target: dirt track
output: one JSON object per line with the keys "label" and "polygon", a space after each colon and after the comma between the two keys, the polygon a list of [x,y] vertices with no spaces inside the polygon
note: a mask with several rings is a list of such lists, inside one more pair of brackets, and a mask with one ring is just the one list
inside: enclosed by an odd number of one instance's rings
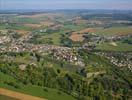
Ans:
{"label": "dirt track", "polygon": [[46,100],[48,99],[44,99],[42,98],[29,95],[17,92],[16,92],[9,90],[1,88],[0,89],[0,94],[3,95],[15,98],[21,100]]}

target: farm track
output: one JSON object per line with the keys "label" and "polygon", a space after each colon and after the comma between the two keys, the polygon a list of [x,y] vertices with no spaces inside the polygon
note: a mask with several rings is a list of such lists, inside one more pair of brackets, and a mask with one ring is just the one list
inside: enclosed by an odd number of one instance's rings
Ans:
{"label": "farm track", "polygon": [[48,100],[43,98],[33,96],[26,94],[21,93],[9,90],[1,88],[0,89],[0,94],[3,95],[7,96],[18,99],[19,100]]}

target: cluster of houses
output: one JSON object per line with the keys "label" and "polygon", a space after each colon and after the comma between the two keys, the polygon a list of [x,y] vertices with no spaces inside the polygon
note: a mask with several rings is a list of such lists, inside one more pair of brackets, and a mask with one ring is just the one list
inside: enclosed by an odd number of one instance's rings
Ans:
{"label": "cluster of houses", "polygon": [[6,30],[0,30],[0,44],[3,44],[11,41],[11,40],[10,36],[7,36],[8,31]]}
{"label": "cluster of houses", "polygon": [[132,35],[130,34],[126,35],[122,35],[108,36],[100,36],[94,33],[90,33],[92,34],[85,34],[82,36],[86,39],[85,40],[91,41],[89,42],[94,42],[94,44],[95,44],[103,42],[116,41],[123,40],[121,39],[126,39],[132,37]]}
{"label": "cluster of houses", "polygon": [[[41,44],[37,45],[36,45],[23,41],[27,41],[32,37],[31,33],[30,35],[24,37],[17,40],[13,41],[12,40],[11,37],[9,37],[5,35],[0,36],[0,44],[5,42],[10,42],[9,44],[7,45],[0,45],[0,52],[37,52],[42,53],[53,54],[53,57],[57,59],[59,59],[73,63],[77,64],[75,65],[85,66],[82,59],[75,54],[71,48],[58,46],[54,45]],[[102,36],[99,36],[95,34],[86,34],[85,33],[84,38],[89,41],[87,41],[81,47],[77,48],[79,50],[84,49],[88,49],[86,50],[91,51],[97,46],[95,45],[101,42],[110,41],[117,41],[126,38],[132,37],[132,35],[126,35],[110,36],[106,37]],[[122,53],[120,53],[116,54],[117,55],[121,55],[119,56],[127,58],[121,60],[117,58],[114,53],[96,52],[97,54],[105,57],[109,59],[110,59],[111,63],[120,67],[127,66],[132,71],[132,60],[131,56],[132,54]],[[6,34],[8,33],[4,31],[0,31],[1,34]],[[54,26],[56,29],[56,27],[59,28],[63,26],[59,25],[58,26]]]}
{"label": "cluster of houses", "polygon": [[33,51],[37,52],[41,52],[39,53],[43,52],[47,52],[45,51],[50,52],[54,49],[57,49],[61,51],[62,50],[68,50],[71,48],[58,46],[52,45],[43,44],[41,45],[36,45],[28,43],[18,42],[14,43],[9,44],[11,45],[5,46],[7,45],[1,46],[0,51],[3,52],[30,52],[28,51],[35,52]]}
{"label": "cluster of houses", "polygon": [[0,36],[0,44],[8,43],[12,40],[11,39],[9,36]]}
{"label": "cluster of houses", "polygon": [[110,52],[112,53],[108,52],[110,53],[106,52],[96,52],[96,54],[104,57],[110,60],[111,63],[119,67],[128,67],[129,70],[132,71],[132,53],[131,52],[127,53],[116,53]]}
{"label": "cluster of houses", "polygon": [[85,39],[83,44],[80,48],[79,46],[79,49],[85,49],[91,51],[95,49],[97,45],[98,44],[106,42],[111,42],[113,46],[114,45],[115,46],[114,42],[119,41],[125,39],[131,38],[132,36],[131,34],[127,35],[123,35],[109,36],[99,36],[96,34],[92,33],[90,34],[84,34],[83,36]]}
{"label": "cluster of houses", "polygon": [[76,55],[78,54],[73,53],[71,49],[67,50],[62,50],[56,49],[55,51],[55,48],[52,52],[54,58],[59,59],[57,60],[62,60],[70,62],[75,64],[76,65],[82,66],[82,67],[86,65],[84,64],[82,59],[78,56]]}
{"label": "cluster of houses", "polygon": [[[9,43],[7,44],[9,45],[0,45],[0,52],[36,52],[46,54],[53,54],[53,57],[56,59],[67,61],[73,63],[77,65],[84,66],[84,64],[82,60],[81,61],[80,57],[76,57],[78,56],[74,53],[73,54],[73,50],[71,48],[58,46],[54,45],[42,44],[38,44],[36,45],[31,43],[25,42],[33,36],[31,35],[27,35],[29,36],[25,36],[20,38],[16,40],[14,40]],[[9,37],[8,39],[6,35],[6,38],[1,39],[1,37],[0,35],[0,40],[1,40],[0,43],[4,43],[3,42],[8,40],[8,42],[11,38]],[[60,25],[59,25],[56,27],[60,27]]]}
{"label": "cluster of houses", "polygon": [[126,35],[122,35],[110,36],[106,36],[104,37],[105,41],[120,41],[120,40],[132,37],[132,35],[130,34]]}
{"label": "cluster of houses", "polygon": [[91,42],[87,42],[89,43],[85,43],[78,49],[84,49],[90,51],[94,50],[96,46],[97,45]]}
{"label": "cluster of houses", "polygon": [[60,58],[71,62],[76,61],[77,61],[78,58],[75,56],[74,55],[69,49],[69,51],[65,50],[61,51],[57,50],[54,49],[52,53],[53,53],[53,55],[56,59],[60,59]]}
{"label": "cluster of houses", "polygon": [[61,60],[67,61],[72,63],[72,62],[76,64],[77,65],[84,66],[84,64],[81,59],[74,54],[71,48],[58,46],[53,45],[49,45],[43,44],[39,45],[29,44],[31,43],[16,42],[18,43],[13,43],[7,46],[6,45],[2,46],[0,46],[0,52],[36,52],[41,53],[52,54],[54,58]]}

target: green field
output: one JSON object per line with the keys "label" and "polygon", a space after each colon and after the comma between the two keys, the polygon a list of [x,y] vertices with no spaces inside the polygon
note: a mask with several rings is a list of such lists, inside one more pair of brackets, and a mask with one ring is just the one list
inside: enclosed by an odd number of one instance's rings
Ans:
{"label": "green field", "polygon": [[49,34],[42,37],[47,38],[51,38],[53,42],[55,45],[59,45],[60,43],[61,34],[59,33],[52,33],[54,34]]}
{"label": "green field", "polygon": [[62,33],[64,31],[70,31],[68,30],[73,31],[79,31],[86,28],[86,25],[84,24],[77,25],[71,24],[66,24],[68,25],[63,25],[65,26],[61,29]]}
{"label": "green field", "polygon": [[27,24],[25,23],[31,24],[29,23],[33,24],[37,24],[41,21],[39,19],[31,18],[21,17],[17,17],[17,16],[12,19],[14,22],[22,23],[24,23]]}
{"label": "green field", "polygon": [[49,44],[60,45],[61,38],[60,40],[61,36],[61,34],[59,33],[54,33],[50,34],[46,33],[42,34],[41,32],[41,35],[36,34],[39,36],[34,36],[33,39],[30,40],[30,43],[39,44]]}
{"label": "green field", "polygon": [[107,36],[112,35],[117,35],[121,34],[124,35],[128,34],[132,34],[132,27],[129,27],[125,26],[123,27],[113,27],[104,29],[102,28],[97,28],[95,33],[99,35],[107,35],[105,36],[109,35]]}
{"label": "green field", "polygon": [[105,42],[107,43],[102,43],[98,45],[97,45],[96,49],[99,50],[112,51],[132,51],[132,45],[126,43],[118,42],[114,42],[118,45],[116,46],[111,45],[109,42]]}
{"label": "green field", "polygon": [[20,30],[31,31],[34,30],[30,27],[27,27],[21,24],[7,24],[9,25],[4,24],[0,24],[0,30],[10,29],[13,30]]}

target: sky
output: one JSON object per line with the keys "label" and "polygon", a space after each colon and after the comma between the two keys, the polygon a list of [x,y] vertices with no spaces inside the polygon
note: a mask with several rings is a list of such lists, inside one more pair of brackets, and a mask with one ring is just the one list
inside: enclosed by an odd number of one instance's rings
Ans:
{"label": "sky", "polygon": [[1,10],[8,9],[35,9],[39,10],[40,9],[111,9],[128,10],[132,10],[132,0],[0,0],[0,8]]}

